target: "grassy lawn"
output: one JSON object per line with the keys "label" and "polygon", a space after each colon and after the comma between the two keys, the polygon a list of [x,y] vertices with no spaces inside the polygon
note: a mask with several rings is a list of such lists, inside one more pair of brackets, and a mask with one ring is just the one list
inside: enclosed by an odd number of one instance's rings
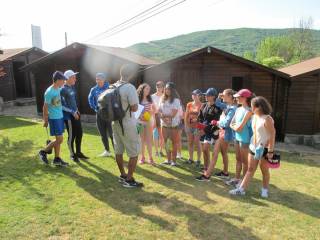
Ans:
{"label": "grassy lawn", "polygon": [[[199,173],[192,167],[188,167],[182,164],[177,168],[159,166],[153,167],[149,165],[138,166],[136,179],[145,183],[144,189],[124,189],[117,181],[118,172],[114,158],[95,158],[103,149],[95,128],[86,128],[83,140],[83,152],[91,157],[89,161],[83,161],[79,164],[70,163],[66,143],[63,144],[63,156],[71,165],[66,168],[43,165],[35,154],[45,141],[46,135],[41,124],[22,118],[0,116],[0,239],[211,239],[320,239],[320,159],[304,160],[295,155],[282,155],[282,165],[280,169],[271,171],[270,199],[260,199],[261,175],[259,170],[245,197],[229,197],[228,192],[229,188],[221,180],[213,178],[210,183],[201,183],[193,180]],[[230,153],[230,162],[231,173],[234,173],[234,154]],[[221,159],[219,159],[217,168],[221,168]],[[165,159],[156,159],[158,163]]]}

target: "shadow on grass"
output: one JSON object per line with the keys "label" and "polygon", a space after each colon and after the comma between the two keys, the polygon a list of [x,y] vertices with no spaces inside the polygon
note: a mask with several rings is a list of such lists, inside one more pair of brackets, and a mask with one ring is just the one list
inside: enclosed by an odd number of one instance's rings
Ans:
{"label": "shadow on grass", "polygon": [[320,156],[309,157],[302,157],[298,155],[300,154],[296,154],[290,153],[291,154],[285,153],[281,153],[281,161],[284,162],[290,163],[297,164],[307,165],[311,167],[320,167]]}
{"label": "shadow on grass", "polygon": [[29,126],[36,125],[37,123],[26,120],[23,119],[18,117],[0,116],[0,130],[2,130],[14,128]]}
{"label": "shadow on grass", "polygon": [[[149,214],[142,211],[142,207],[153,206],[170,215],[177,217],[188,218],[188,229],[191,234],[198,239],[208,240],[211,239],[221,239],[222,235],[226,239],[259,239],[254,236],[249,228],[241,229],[229,223],[226,219],[231,219],[239,221],[244,221],[241,217],[225,213],[211,214],[205,212],[198,208],[174,198],[170,198],[162,194],[155,192],[148,192],[141,189],[123,189],[121,185],[117,185],[117,178],[103,169],[90,162],[79,163],[80,167],[96,176],[100,181],[78,175],[75,179],[78,186],[82,188],[94,197],[110,206],[123,214],[133,216],[140,217],[152,222],[167,231],[175,231],[176,227],[173,223],[166,220],[159,216]],[[65,168],[63,171],[68,172]],[[215,227],[208,227],[209,225]]]}

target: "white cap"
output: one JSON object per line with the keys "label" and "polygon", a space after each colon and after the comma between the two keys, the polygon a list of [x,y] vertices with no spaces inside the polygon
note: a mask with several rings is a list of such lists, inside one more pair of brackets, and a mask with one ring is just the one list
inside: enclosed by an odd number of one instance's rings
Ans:
{"label": "white cap", "polygon": [[68,79],[73,76],[78,74],[80,72],[75,72],[72,70],[68,70],[64,72],[64,76]]}

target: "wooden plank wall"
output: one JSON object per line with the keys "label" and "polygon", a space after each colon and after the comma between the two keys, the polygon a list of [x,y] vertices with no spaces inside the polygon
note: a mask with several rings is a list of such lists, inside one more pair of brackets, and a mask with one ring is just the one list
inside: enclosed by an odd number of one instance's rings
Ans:
{"label": "wooden plank wall", "polygon": [[9,61],[4,61],[0,62],[1,73],[0,80],[0,95],[6,103],[6,101],[11,101],[16,99],[15,85],[13,72],[13,68],[12,61],[8,60]]}
{"label": "wooden plank wall", "polygon": [[292,85],[290,89],[289,100],[287,128],[287,133],[298,134],[312,134],[316,133],[318,129],[314,129],[314,122],[316,110],[317,102],[317,97],[319,93],[319,83],[318,76],[308,76],[296,79],[292,79]]}

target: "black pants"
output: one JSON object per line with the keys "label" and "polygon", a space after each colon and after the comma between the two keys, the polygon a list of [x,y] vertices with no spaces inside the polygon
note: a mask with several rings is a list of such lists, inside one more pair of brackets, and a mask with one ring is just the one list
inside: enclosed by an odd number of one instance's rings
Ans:
{"label": "black pants", "polygon": [[106,151],[110,151],[109,143],[108,139],[108,135],[110,138],[113,146],[114,146],[112,129],[111,122],[108,122],[103,119],[97,114],[96,115],[96,122],[98,130],[101,136],[101,139],[103,143],[104,147]]}
{"label": "black pants", "polygon": [[[72,115],[70,120],[65,120],[65,123],[68,134],[68,142],[67,142],[71,157],[72,156],[74,156],[76,152],[77,153],[81,153],[81,144],[82,140],[83,132],[80,119],[76,120]],[[74,141],[76,146],[76,151],[74,151]]]}

